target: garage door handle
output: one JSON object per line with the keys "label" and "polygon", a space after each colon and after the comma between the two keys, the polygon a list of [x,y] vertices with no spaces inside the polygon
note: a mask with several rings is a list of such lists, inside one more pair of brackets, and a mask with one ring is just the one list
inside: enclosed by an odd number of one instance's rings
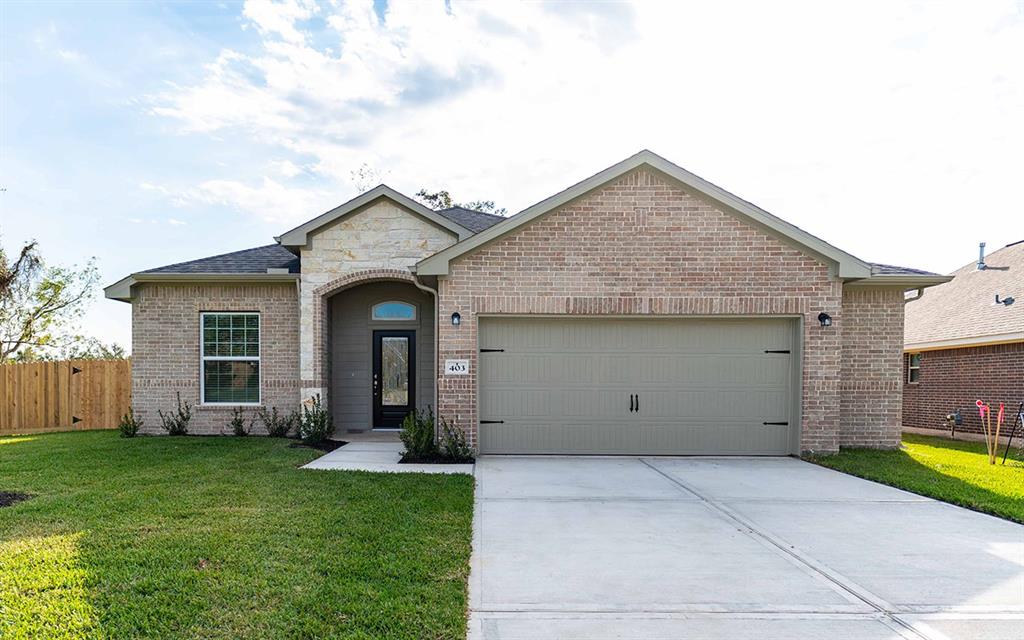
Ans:
{"label": "garage door handle", "polygon": [[639,394],[636,394],[636,403],[635,405],[636,409],[635,409],[638,414],[640,410],[639,405]]}
{"label": "garage door handle", "polygon": [[788,426],[790,422],[766,422],[762,422],[764,426]]}
{"label": "garage door handle", "polygon": [[630,407],[629,411],[634,413],[635,408],[634,399],[634,395],[630,393]]}

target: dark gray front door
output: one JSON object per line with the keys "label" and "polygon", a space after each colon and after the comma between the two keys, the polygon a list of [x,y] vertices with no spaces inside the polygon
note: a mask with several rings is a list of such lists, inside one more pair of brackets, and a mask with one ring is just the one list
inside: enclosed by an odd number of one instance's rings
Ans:
{"label": "dark gray front door", "polygon": [[373,332],[373,382],[374,428],[399,428],[406,415],[415,407],[415,330],[379,330]]}

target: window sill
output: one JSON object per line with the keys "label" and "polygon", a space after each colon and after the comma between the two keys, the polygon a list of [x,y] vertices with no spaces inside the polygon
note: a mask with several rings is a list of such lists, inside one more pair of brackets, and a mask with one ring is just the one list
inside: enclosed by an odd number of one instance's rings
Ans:
{"label": "window sill", "polygon": [[256,409],[264,407],[263,403],[201,403],[194,406],[197,411],[210,411],[239,408],[245,408]]}

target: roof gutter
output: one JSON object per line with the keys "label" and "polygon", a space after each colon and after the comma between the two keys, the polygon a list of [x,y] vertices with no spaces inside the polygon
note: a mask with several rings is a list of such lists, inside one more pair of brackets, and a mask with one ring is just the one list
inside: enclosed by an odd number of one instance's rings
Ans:
{"label": "roof gutter", "polygon": [[952,280],[954,276],[938,275],[917,275],[902,274],[898,275],[873,275],[866,278],[845,281],[843,286],[856,287],[875,287],[884,286],[901,287],[906,290],[917,289],[943,284]]}
{"label": "roof gutter", "polygon": [[150,273],[143,272],[130,275],[104,288],[104,296],[109,299],[130,303],[133,298],[132,286],[142,283],[201,283],[205,284],[224,283],[231,284],[250,283],[285,282],[298,281],[301,275],[297,273],[168,273]]}

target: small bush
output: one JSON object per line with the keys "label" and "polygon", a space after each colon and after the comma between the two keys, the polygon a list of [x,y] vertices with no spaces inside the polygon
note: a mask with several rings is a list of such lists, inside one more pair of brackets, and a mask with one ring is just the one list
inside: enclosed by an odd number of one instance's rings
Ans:
{"label": "small bush", "polygon": [[439,419],[441,432],[440,433],[440,451],[443,456],[453,462],[459,463],[464,462],[470,462],[474,460],[474,452],[468,443],[464,432],[461,428],[442,417]]}
{"label": "small bush", "polygon": [[176,393],[177,399],[177,409],[173,413],[165,414],[160,410],[157,411],[162,423],[162,427],[168,434],[173,436],[184,435],[188,434],[188,425],[190,421],[192,406],[187,401],[183,403],[180,396],[180,393]]}
{"label": "small bush", "polygon": [[299,437],[307,444],[313,445],[318,444],[326,440],[333,430],[333,425],[330,414],[327,409],[323,407],[320,394],[316,395],[303,405],[301,418],[299,422]]}
{"label": "small bush", "polygon": [[265,407],[261,407],[257,412],[258,419],[260,419],[270,437],[283,438],[289,437],[290,434],[297,426],[299,419],[298,413],[295,411],[285,414],[279,413],[277,407],[272,407],[269,412]]}
{"label": "small bush", "polygon": [[250,418],[247,423],[242,407],[235,407],[232,411],[232,417],[229,423],[234,436],[243,437],[249,435],[255,421],[255,417]]}
{"label": "small bush", "polygon": [[122,416],[118,427],[121,437],[126,438],[135,437],[143,425],[143,420],[138,419],[134,416],[133,409],[129,407],[128,413]]}
{"label": "small bush", "polygon": [[412,459],[422,459],[436,456],[438,452],[435,441],[434,416],[431,408],[424,412],[413,409],[402,422],[400,437],[405,447],[405,457]]}

